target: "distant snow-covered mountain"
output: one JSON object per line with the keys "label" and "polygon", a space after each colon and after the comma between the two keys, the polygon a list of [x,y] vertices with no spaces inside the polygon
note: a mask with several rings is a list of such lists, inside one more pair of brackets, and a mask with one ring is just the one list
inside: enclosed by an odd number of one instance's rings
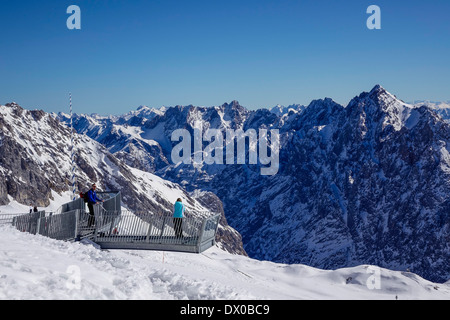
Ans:
{"label": "distant snow-covered mountain", "polygon": [[[167,180],[178,183],[191,192],[200,190],[212,192],[221,199],[228,222],[242,234],[245,248],[250,256],[258,259],[289,263],[301,263],[321,268],[336,268],[368,264],[399,270],[410,270],[432,281],[447,281],[450,277],[450,251],[448,245],[450,238],[450,155],[450,127],[431,107],[405,103],[378,85],[356,97],[345,107],[328,98],[313,101],[305,108],[247,110],[236,101],[213,107],[178,106],[152,112],[148,118],[141,110],[114,119],[77,115],[74,120],[76,130],[103,144],[114,156],[133,167],[153,173]],[[279,172],[274,176],[260,176],[260,165],[189,165],[172,163],[170,155],[175,143],[170,140],[174,130],[183,129],[193,132],[196,120],[203,124],[203,129],[279,129],[281,143]],[[67,122],[68,118],[60,115],[60,119]]]}
{"label": "distant snow-covered mountain", "polygon": [[294,104],[286,107],[281,105],[277,105],[274,107],[270,109],[270,111],[278,116],[282,116],[286,115],[290,113],[299,113],[303,111],[306,107],[306,106],[298,104]]}
{"label": "distant snow-covered mountain", "polygon": [[441,116],[444,120],[449,121],[450,121],[450,101],[439,102],[433,101],[421,100],[423,101],[414,101],[413,104],[417,107],[423,106],[423,105],[428,107],[433,110]]}

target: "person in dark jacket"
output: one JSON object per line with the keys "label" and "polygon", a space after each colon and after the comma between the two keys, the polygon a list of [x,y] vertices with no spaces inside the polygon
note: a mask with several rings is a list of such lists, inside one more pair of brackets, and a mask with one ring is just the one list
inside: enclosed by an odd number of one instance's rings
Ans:
{"label": "person in dark jacket", "polygon": [[184,204],[182,203],[182,199],[178,198],[177,201],[174,206],[174,216],[173,214],[175,232],[176,238],[182,238],[182,233],[183,233],[182,229],[182,225],[184,216],[185,208]]}
{"label": "person in dark jacket", "polygon": [[95,221],[94,208],[93,206],[99,202],[104,202],[104,201],[98,198],[95,189],[96,191],[96,184],[93,184],[91,189],[87,192],[87,198],[89,213],[88,223],[88,227],[92,227],[94,225]]}

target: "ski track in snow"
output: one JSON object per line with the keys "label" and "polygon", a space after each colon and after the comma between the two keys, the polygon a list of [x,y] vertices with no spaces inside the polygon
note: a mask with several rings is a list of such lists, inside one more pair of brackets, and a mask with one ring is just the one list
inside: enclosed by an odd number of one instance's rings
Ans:
{"label": "ski track in snow", "polygon": [[101,251],[89,245],[59,241],[43,237],[19,232],[12,227],[3,225],[0,229],[0,299],[5,300],[260,300],[325,299],[394,299],[396,295],[401,299],[450,299],[450,284],[434,284],[412,274],[381,269],[380,290],[370,290],[366,284],[371,274],[367,272],[368,266],[363,266],[332,271],[325,271],[301,265],[287,265],[255,260],[246,257],[229,254],[217,248],[213,248],[202,254],[195,254],[152,251]]}

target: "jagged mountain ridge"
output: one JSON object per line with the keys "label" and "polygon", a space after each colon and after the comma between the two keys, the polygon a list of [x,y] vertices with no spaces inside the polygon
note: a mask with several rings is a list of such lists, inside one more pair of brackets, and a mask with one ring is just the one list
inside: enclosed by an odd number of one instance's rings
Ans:
{"label": "jagged mountain ridge", "polygon": [[[286,112],[272,112],[266,109],[248,111],[236,101],[217,107],[178,106],[166,109],[149,119],[134,112],[134,117],[115,121],[108,130],[103,123],[98,124],[104,131],[122,132],[123,138],[116,138],[123,143],[131,136],[142,141],[151,141],[162,154],[148,154],[146,158],[144,149],[139,149],[143,158],[162,165],[151,169],[158,175],[181,184],[188,190],[207,190],[213,192],[222,200],[228,221],[242,234],[246,251],[252,257],[286,263],[302,263],[321,268],[336,268],[367,264],[373,264],[397,270],[410,270],[434,281],[447,281],[450,277],[449,223],[450,187],[449,127],[437,113],[425,106],[408,105],[378,85],[369,92],[364,92],[344,107],[327,98],[313,101],[308,107]],[[203,121],[205,131],[208,127],[222,129],[276,128],[281,132],[280,170],[277,175],[270,177],[260,176],[259,166],[243,165],[175,165],[170,162],[171,134],[175,129],[185,128],[192,132],[194,121]],[[89,134],[76,123],[77,131]],[[83,121],[90,116],[79,116],[76,121]]]}
{"label": "jagged mountain ridge", "polygon": [[438,101],[414,101],[413,104],[418,107],[422,106],[426,106],[432,109],[442,117],[445,121],[449,122],[450,120],[450,101],[446,101],[442,102]]}
{"label": "jagged mountain ridge", "polygon": [[[60,194],[71,189],[71,129],[44,111],[29,111],[13,103],[0,107],[0,205],[7,205],[11,198],[23,204],[32,203],[41,207],[48,207],[53,192]],[[177,184],[163,179],[150,173],[128,166],[118,159],[101,144],[85,135],[75,134],[75,155],[77,186],[77,191],[86,191],[94,181],[100,190],[108,191],[115,190],[121,191],[123,206],[134,212],[150,212],[158,214],[172,214],[173,204],[178,197],[183,198],[189,212],[213,212],[222,214],[219,230],[218,245],[230,252],[240,254],[246,254],[242,247],[241,236],[229,226],[224,215],[222,203],[214,194],[205,191],[192,194],[187,192]]]}

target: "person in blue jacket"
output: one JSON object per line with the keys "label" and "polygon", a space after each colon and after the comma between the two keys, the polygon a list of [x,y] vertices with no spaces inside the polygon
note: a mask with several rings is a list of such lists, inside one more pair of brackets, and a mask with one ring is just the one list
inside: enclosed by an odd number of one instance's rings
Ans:
{"label": "person in blue jacket", "polygon": [[98,198],[95,189],[96,191],[96,184],[93,184],[91,189],[87,192],[87,198],[89,213],[88,223],[88,227],[92,227],[95,224],[94,208],[93,206],[99,202],[104,202],[104,201]]}
{"label": "person in blue jacket", "polygon": [[182,203],[182,199],[178,198],[174,206],[174,216],[173,214],[174,225],[176,238],[181,238],[183,233],[182,228],[183,220],[184,216],[185,208],[184,204]]}

